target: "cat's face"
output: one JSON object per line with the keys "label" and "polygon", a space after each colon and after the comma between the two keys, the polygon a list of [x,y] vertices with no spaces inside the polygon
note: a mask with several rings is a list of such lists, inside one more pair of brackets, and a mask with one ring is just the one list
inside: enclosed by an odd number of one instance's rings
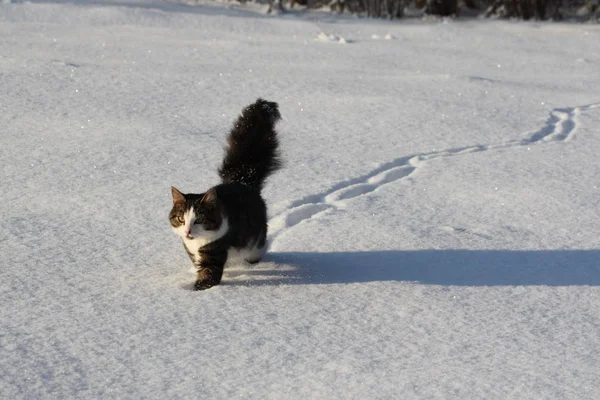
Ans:
{"label": "cat's face", "polygon": [[173,231],[184,239],[192,240],[212,236],[216,232],[220,230],[223,220],[215,191],[212,189],[203,194],[184,194],[172,187],[173,207],[169,214],[169,218]]}

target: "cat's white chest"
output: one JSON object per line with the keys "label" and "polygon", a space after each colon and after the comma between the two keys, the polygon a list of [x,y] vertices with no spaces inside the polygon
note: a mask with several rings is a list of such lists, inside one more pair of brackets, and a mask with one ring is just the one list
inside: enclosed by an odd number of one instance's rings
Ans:
{"label": "cat's white chest", "polygon": [[198,265],[200,261],[199,249],[204,246],[219,239],[225,235],[229,228],[228,222],[226,218],[223,218],[222,222],[218,230],[212,231],[201,230],[200,226],[193,231],[193,233],[198,236],[191,238],[181,235],[185,246],[188,251],[192,256],[194,264]]}
{"label": "cat's white chest", "polygon": [[199,249],[210,242],[214,241],[214,238],[201,237],[197,237],[192,239],[185,238],[183,239],[185,247],[192,256],[195,264],[198,264],[200,261]]}

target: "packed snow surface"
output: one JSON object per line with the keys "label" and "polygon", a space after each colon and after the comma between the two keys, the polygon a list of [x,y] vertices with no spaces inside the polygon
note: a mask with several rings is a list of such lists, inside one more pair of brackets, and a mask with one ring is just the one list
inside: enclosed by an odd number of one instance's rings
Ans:
{"label": "packed snow surface", "polygon": [[[2,170],[0,200],[0,397],[6,399],[126,398],[137,399],[596,399],[600,397],[600,29],[597,25],[469,21],[373,21],[298,11],[272,16],[231,3],[191,5],[140,1],[24,3],[0,3],[0,160]],[[233,261],[221,285],[203,292],[191,291],[190,261],[168,222],[171,185],[185,192],[202,192],[215,183],[226,132],[242,108],[259,97],[278,102],[283,119],[279,125],[285,168],[270,178],[264,193],[270,209],[270,252],[256,267]]]}

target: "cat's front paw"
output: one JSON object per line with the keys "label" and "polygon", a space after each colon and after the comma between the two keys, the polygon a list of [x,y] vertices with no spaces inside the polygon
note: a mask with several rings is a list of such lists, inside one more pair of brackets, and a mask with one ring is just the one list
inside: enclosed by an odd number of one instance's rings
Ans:
{"label": "cat's front paw", "polygon": [[201,290],[205,290],[210,288],[218,284],[213,281],[207,280],[197,280],[194,285],[194,290],[198,291]]}
{"label": "cat's front paw", "polygon": [[197,279],[194,285],[194,290],[205,290],[220,283],[222,274],[222,270],[217,270],[209,268],[200,268],[198,271]]}

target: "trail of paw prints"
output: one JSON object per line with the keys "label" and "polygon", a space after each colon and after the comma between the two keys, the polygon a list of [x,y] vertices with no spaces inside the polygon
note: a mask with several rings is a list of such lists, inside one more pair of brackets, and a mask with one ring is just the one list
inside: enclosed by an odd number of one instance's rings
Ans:
{"label": "trail of paw prints", "polygon": [[401,180],[411,175],[426,162],[434,159],[457,156],[500,149],[521,147],[547,143],[556,143],[570,140],[575,133],[579,125],[579,116],[582,112],[596,108],[600,108],[600,102],[571,108],[557,108],[551,111],[549,116],[544,125],[539,129],[530,133],[524,138],[492,144],[461,147],[433,152],[416,154],[397,158],[378,167],[364,175],[339,182],[326,191],[310,195],[295,201],[285,210],[271,218],[269,222],[269,242],[272,243],[279,235],[304,221],[315,218],[329,210],[340,209],[344,202],[372,192],[387,184]]}

